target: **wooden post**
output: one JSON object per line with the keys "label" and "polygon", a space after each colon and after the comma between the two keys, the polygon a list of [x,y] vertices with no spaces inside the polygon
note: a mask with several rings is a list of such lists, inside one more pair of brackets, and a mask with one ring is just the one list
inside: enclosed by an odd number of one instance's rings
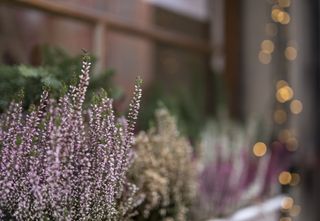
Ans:
{"label": "wooden post", "polygon": [[105,37],[106,27],[104,23],[99,22],[99,23],[96,24],[94,29],[93,46],[93,53],[95,57],[96,55],[97,61],[95,67],[94,73],[101,73],[104,67],[104,63],[106,55],[106,45],[105,41],[106,41]]}
{"label": "wooden post", "polygon": [[240,84],[241,86],[240,77],[240,36],[241,16],[240,12],[241,8],[241,0],[226,0],[225,3],[225,65],[225,79],[228,95],[227,93],[228,104],[231,116],[237,118],[241,117],[240,108],[240,98],[241,100],[240,91]]}

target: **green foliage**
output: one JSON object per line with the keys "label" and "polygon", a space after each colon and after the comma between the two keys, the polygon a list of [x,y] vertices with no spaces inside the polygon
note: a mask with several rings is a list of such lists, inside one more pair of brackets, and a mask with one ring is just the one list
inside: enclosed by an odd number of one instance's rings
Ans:
{"label": "green foliage", "polygon": [[184,134],[190,138],[191,140],[196,141],[204,124],[206,116],[205,115],[205,101],[203,85],[202,81],[195,81],[195,83],[191,88],[185,85],[178,85],[175,88],[168,90],[165,87],[165,83],[159,83],[150,87],[150,90],[145,93],[146,95],[144,98],[143,108],[141,111],[141,115],[139,123],[141,128],[145,130],[154,124],[153,119],[154,114],[154,110],[162,106],[166,106],[173,115],[177,118],[179,130]]}
{"label": "green foliage", "polygon": [[[57,97],[66,92],[66,85],[75,84],[77,80],[76,80],[82,66],[80,66],[83,55],[74,56],[70,56],[61,49],[53,47],[43,46],[41,49],[41,65],[36,67],[28,65],[15,65],[17,66],[0,65],[0,112],[2,112],[8,105],[11,100],[21,93],[21,90],[24,90],[25,94],[23,98],[25,111],[30,105],[38,101],[43,87],[49,88],[53,96]],[[113,74],[113,70],[107,70],[103,72],[95,74],[91,77],[90,84],[88,90],[88,95],[89,99],[92,97],[94,92],[100,88],[109,88],[108,93],[113,97],[118,97],[122,92],[117,88],[112,87],[111,80]],[[91,58],[92,62],[95,63],[95,58]]]}

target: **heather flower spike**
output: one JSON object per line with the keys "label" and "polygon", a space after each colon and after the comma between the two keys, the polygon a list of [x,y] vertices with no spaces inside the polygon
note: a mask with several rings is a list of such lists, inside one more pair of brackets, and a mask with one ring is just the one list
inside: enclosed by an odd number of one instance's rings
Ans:
{"label": "heather flower spike", "polygon": [[108,220],[112,221],[128,219],[135,205],[134,198],[137,188],[127,180],[126,174],[132,160],[131,149],[135,124],[140,107],[141,93],[141,80],[137,80],[133,97],[129,107],[128,120],[116,117],[112,105],[112,99],[107,97],[106,93],[98,93],[99,98],[88,109],[84,110],[83,105],[89,81],[89,74],[91,65],[89,55],[84,55],[81,73],[78,84],[69,86],[68,92],[57,100],[51,99],[47,90],[43,92],[39,105],[32,108],[28,114],[22,113],[22,101],[12,102],[7,112],[0,117],[0,220]]}

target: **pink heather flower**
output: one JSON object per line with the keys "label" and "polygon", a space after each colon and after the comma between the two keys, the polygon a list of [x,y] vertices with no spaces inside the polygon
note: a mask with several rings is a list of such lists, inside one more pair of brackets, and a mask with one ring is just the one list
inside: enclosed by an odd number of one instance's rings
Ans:
{"label": "pink heather flower", "polygon": [[129,110],[128,119],[115,117],[112,104],[112,100],[102,93],[97,96],[96,102],[92,104],[88,110],[84,110],[83,105],[89,81],[90,61],[85,57],[78,84],[70,87],[68,92],[57,101],[50,99],[48,92],[44,91],[41,97],[40,104],[27,114],[22,114],[22,102],[12,102],[7,112],[0,117],[0,220],[126,220],[130,215],[134,206],[134,195],[137,190],[135,186],[127,181],[126,174],[132,159],[131,148],[133,141],[135,123],[139,111],[141,95],[141,80],[137,80],[133,97]]}

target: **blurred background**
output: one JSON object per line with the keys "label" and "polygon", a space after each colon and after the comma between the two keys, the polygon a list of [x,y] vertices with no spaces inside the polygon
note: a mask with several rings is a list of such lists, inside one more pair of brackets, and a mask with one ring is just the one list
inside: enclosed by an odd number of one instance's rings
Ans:
{"label": "blurred background", "polygon": [[243,126],[254,121],[256,134],[255,139],[248,141],[251,153],[257,157],[264,157],[266,152],[277,151],[277,144],[284,145],[287,152],[279,161],[285,161],[286,165],[276,172],[277,187],[274,193],[287,195],[294,200],[294,212],[282,211],[276,220],[286,221],[295,220],[320,221],[319,203],[320,199],[320,138],[317,134],[320,128],[320,106],[318,101],[320,93],[320,2],[316,0],[116,0],[35,0],[7,1],[1,0],[0,5],[0,109],[4,109],[13,95],[22,87],[30,94],[26,106],[33,102],[41,88],[41,84],[47,84],[59,90],[63,85],[60,80],[71,81],[83,49],[93,55],[95,62],[93,77],[95,81],[92,90],[101,86],[108,88],[115,99],[118,111],[124,111],[133,90],[135,77],[140,76],[144,79],[144,93],[142,113],[140,114],[139,129],[146,129],[151,125],[154,111],[159,105],[165,105],[177,117],[180,129],[196,147],[209,120],[219,121],[224,118]]}

